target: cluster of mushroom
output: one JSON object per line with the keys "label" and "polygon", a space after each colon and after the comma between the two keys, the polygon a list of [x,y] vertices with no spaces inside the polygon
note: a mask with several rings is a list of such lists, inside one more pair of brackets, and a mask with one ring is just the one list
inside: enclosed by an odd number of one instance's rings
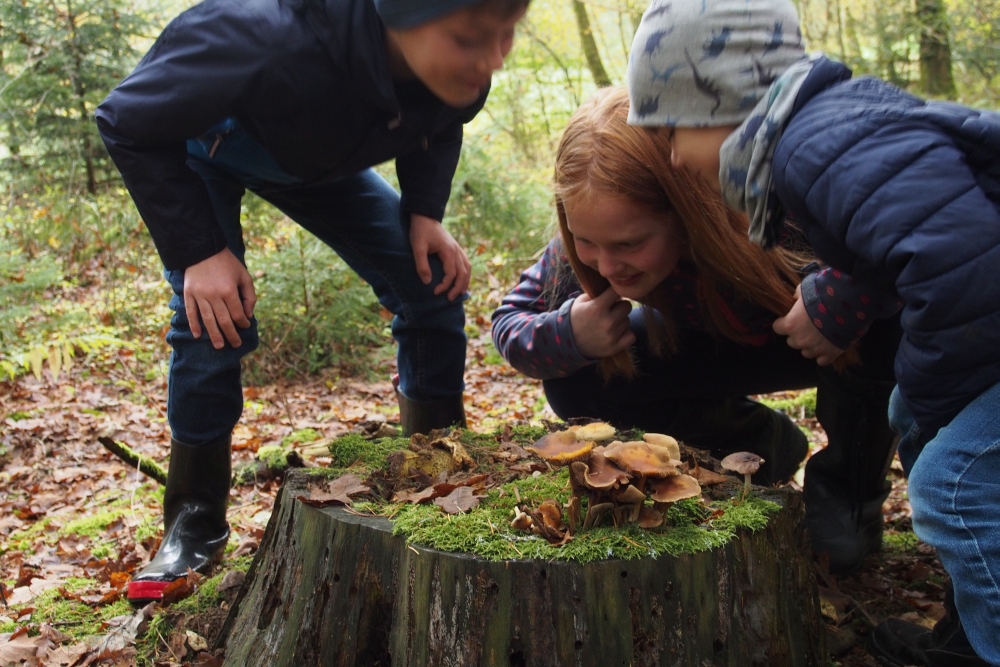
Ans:
{"label": "cluster of mushroom", "polygon": [[[555,544],[564,543],[580,528],[582,497],[588,498],[587,512],[582,521],[583,529],[593,528],[609,517],[618,526],[632,521],[645,528],[652,528],[662,525],[667,508],[678,500],[700,496],[701,487],[697,479],[677,470],[681,462],[679,443],[673,438],[664,434],[646,433],[643,441],[623,442],[616,440],[604,446],[597,445],[612,439],[616,435],[613,427],[602,422],[548,434],[527,449],[555,467],[569,465],[572,496],[567,506],[567,521],[563,524],[560,505],[554,501],[545,501],[536,512],[515,509],[514,528],[535,532]],[[652,507],[646,504],[647,497],[652,500]]]}

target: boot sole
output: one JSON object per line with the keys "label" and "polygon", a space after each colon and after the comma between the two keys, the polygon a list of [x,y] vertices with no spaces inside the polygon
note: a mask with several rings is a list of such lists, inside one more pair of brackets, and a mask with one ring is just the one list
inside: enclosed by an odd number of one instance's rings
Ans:
{"label": "boot sole", "polygon": [[135,606],[144,606],[152,602],[157,602],[162,600],[164,590],[173,583],[183,578],[183,577],[170,581],[132,581],[128,583],[127,595],[128,601]]}

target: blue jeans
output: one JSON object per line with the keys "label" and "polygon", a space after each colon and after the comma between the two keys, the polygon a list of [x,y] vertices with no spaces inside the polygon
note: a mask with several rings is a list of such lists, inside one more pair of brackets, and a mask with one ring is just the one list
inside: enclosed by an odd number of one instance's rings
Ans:
{"label": "blue jeans", "polygon": [[[217,127],[218,132],[188,142],[188,165],[203,178],[230,250],[243,262],[245,253],[240,222],[240,203],[246,189],[252,190],[327,244],[372,287],[381,304],[394,315],[391,332],[398,345],[397,357],[401,393],[417,402],[449,398],[462,393],[466,349],[464,296],[451,301],[432,292],[445,273],[437,255],[429,258],[434,280],[424,286],[417,273],[409,238],[409,218],[401,214],[398,194],[383,178],[370,169],[330,182],[309,185],[283,172],[263,148],[231,121]],[[241,347],[213,348],[206,332],[199,340],[191,335],[183,299],[183,269],[164,272],[174,291],[169,307],[175,311],[166,341],[172,346],[168,386],[168,420],[175,438],[192,446],[210,442],[229,434],[241,416],[243,406],[239,360],[258,346],[257,321],[241,332]]]}
{"label": "blue jeans", "polygon": [[890,402],[890,424],[901,437],[898,453],[909,475],[909,496],[913,511],[913,530],[922,540],[935,548],[954,585],[956,607],[970,642],[980,657],[992,665],[1000,665],[1000,511],[1000,386],[999,382],[979,396],[925,444],[921,444],[920,431],[896,389]]}

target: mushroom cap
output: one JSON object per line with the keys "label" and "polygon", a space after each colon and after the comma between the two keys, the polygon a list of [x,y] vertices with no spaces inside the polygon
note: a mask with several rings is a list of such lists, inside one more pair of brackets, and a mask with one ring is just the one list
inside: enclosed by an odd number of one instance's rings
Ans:
{"label": "mushroom cap", "polygon": [[575,431],[576,437],[582,440],[599,442],[612,439],[616,433],[614,427],[609,424],[601,422],[595,422],[590,424],[574,427],[570,429]]}
{"label": "mushroom cap", "polygon": [[634,486],[628,485],[618,492],[615,497],[618,502],[629,504],[634,504],[644,502],[647,495]]}
{"label": "mushroom cap", "polygon": [[616,441],[606,447],[603,453],[605,457],[612,461],[628,473],[645,477],[660,478],[678,474],[669,451],[665,448],[640,441],[620,442]]}
{"label": "mushroom cap", "polygon": [[764,459],[757,455],[750,452],[737,452],[729,455],[722,459],[721,464],[724,469],[736,472],[745,475],[751,475],[757,472]]}
{"label": "mushroom cap", "polygon": [[695,478],[685,474],[678,474],[666,478],[650,481],[650,487],[652,491],[650,497],[657,502],[672,502],[701,495],[701,486]]}
{"label": "mushroom cap", "polygon": [[657,527],[663,524],[664,514],[653,508],[645,506],[641,508],[637,522],[640,527],[649,529]]}
{"label": "mushroom cap", "polygon": [[602,490],[614,487],[619,484],[627,484],[630,480],[627,474],[604,455],[605,447],[597,447],[592,450],[589,460],[585,463],[587,470],[584,476],[584,485],[594,490]]}
{"label": "mushroom cap", "polygon": [[644,441],[650,444],[667,448],[670,452],[672,458],[676,460],[681,460],[679,444],[677,440],[671,436],[658,433],[645,433],[643,436]]}
{"label": "mushroom cap", "polygon": [[563,465],[586,458],[595,446],[595,442],[588,442],[577,439],[574,431],[568,430],[546,434],[533,445],[524,448],[549,462],[559,465]]}
{"label": "mushroom cap", "polygon": [[551,528],[559,530],[563,529],[562,514],[561,508],[556,500],[547,500],[539,505],[537,513],[542,519],[545,524]]}
{"label": "mushroom cap", "polygon": [[518,530],[529,530],[531,527],[533,522],[531,518],[527,513],[523,512],[518,507],[514,507],[514,513],[515,517],[511,523],[511,527]]}

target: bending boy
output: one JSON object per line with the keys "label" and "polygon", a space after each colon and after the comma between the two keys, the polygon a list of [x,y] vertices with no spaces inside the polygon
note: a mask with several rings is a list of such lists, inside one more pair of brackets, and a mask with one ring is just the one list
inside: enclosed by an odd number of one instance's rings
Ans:
{"label": "bending boy", "polygon": [[[165,536],[155,559],[129,585],[129,599],[136,603],[160,598],[166,585],[191,569],[205,571],[226,545],[231,433],[242,412],[240,359],[258,346],[253,280],[245,267],[239,203],[246,189],[256,192],[331,247],[372,286],[382,304],[395,315],[391,329],[398,344],[399,398],[403,428],[411,433],[465,422],[462,400],[465,347],[463,300],[471,269],[466,255],[441,224],[462,142],[463,125],[483,107],[493,74],[511,48],[515,24],[524,15],[527,0],[259,0],[208,0],[173,19],[134,71],[108,97],[97,111],[99,130],[151,234],[173,289],[168,414],[173,437],[164,506]],[[369,167],[395,157],[401,196]]]}
{"label": "bending boy", "polygon": [[869,301],[899,298],[903,336],[894,364],[897,386],[889,405],[890,421],[900,438],[899,455],[907,472],[915,533],[935,548],[955,588],[946,598],[946,615],[932,631],[897,620],[882,622],[869,637],[869,649],[885,665],[1000,665],[1000,523],[995,507],[1000,506],[1000,420],[1000,282],[995,277],[1000,247],[1000,116],[947,103],[927,102],[872,77],[853,78],[845,66],[821,56],[805,57],[795,9],[788,0],[705,0],[655,4],[647,12],[633,44],[629,80],[634,124],[672,128],[672,162],[696,169],[733,207],[749,213],[751,239],[768,248],[780,240],[786,215],[799,226],[837,281],[822,291],[806,280],[795,305],[774,327],[807,357],[829,364],[852,341],[864,335],[872,318],[891,314],[841,308],[844,291]]}

